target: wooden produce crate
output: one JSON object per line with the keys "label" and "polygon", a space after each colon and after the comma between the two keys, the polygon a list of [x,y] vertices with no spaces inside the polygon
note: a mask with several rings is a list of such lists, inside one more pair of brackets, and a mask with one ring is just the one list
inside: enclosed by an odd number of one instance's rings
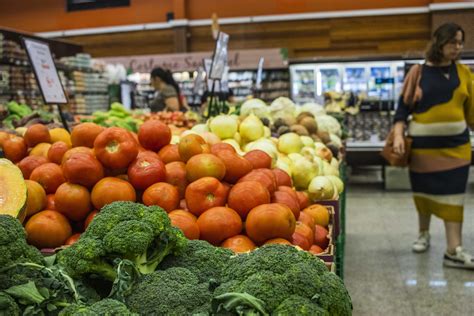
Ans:
{"label": "wooden produce crate", "polygon": [[330,205],[325,205],[328,210],[330,214],[330,218],[328,227],[329,235],[328,233],[329,244],[327,248],[324,253],[318,254],[317,257],[321,259],[328,264],[331,264],[335,262],[335,253],[336,255],[335,242],[334,232],[335,222],[336,216],[334,207]]}
{"label": "wooden produce crate", "polygon": [[332,219],[332,222],[330,218],[330,224],[332,223],[333,229],[333,238],[335,241],[340,234],[341,234],[340,217],[340,201],[338,200],[328,200],[324,201],[319,201],[315,203],[326,206],[332,213],[331,215]]}

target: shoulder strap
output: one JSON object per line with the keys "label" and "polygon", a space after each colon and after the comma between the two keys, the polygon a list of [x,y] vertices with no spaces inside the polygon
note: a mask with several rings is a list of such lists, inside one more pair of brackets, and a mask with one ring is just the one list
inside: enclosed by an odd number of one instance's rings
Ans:
{"label": "shoulder strap", "polygon": [[421,79],[422,67],[424,67],[420,64],[416,64],[410,69],[405,79],[402,91],[403,99],[404,103],[412,110],[416,102],[415,98],[416,96],[417,88],[419,85]]}

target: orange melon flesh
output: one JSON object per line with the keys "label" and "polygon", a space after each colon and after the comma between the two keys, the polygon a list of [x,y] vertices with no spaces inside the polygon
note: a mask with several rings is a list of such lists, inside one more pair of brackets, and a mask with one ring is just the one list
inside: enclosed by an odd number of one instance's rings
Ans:
{"label": "orange melon flesh", "polygon": [[20,169],[10,161],[6,159],[0,159],[0,214],[6,214],[17,218],[21,221],[23,221],[26,215],[27,188]]}

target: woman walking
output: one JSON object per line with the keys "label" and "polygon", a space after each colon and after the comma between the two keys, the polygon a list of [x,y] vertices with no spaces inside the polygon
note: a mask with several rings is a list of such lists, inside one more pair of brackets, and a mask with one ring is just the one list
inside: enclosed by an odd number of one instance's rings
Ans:
{"label": "woman walking", "polygon": [[447,246],[443,262],[445,266],[474,269],[474,258],[462,248],[462,231],[464,200],[471,158],[471,147],[469,129],[474,127],[474,106],[473,83],[469,68],[457,62],[464,43],[465,33],[461,27],[453,23],[448,23],[439,27],[434,34],[423,65],[412,67],[406,77],[403,91],[395,117],[394,135],[394,150],[399,153],[404,153],[405,147],[403,135],[409,115],[413,116],[408,125],[408,133],[413,140],[410,156],[410,178],[419,220],[419,236],[413,245],[413,251],[418,253],[426,251],[430,245],[430,236],[429,231],[431,214],[444,220],[446,232]]}

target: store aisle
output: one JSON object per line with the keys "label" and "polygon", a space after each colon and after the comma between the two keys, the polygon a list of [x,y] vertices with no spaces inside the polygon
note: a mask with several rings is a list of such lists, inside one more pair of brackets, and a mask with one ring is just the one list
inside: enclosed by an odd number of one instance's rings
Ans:
{"label": "store aisle", "polygon": [[[353,301],[355,315],[474,315],[474,271],[453,270],[442,266],[442,258],[445,247],[444,229],[441,220],[434,218],[431,231],[432,238],[430,251],[423,254],[415,254],[411,252],[411,245],[416,235],[417,230],[416,215],[410,193],[406,192],[386,192],[372,186],[357,185],[349,188],[347,212],[347,229],[345,263],[345,282]],[[464,235],[464,247],[474,254],[474,187],[471,187],[466,201]]]}

